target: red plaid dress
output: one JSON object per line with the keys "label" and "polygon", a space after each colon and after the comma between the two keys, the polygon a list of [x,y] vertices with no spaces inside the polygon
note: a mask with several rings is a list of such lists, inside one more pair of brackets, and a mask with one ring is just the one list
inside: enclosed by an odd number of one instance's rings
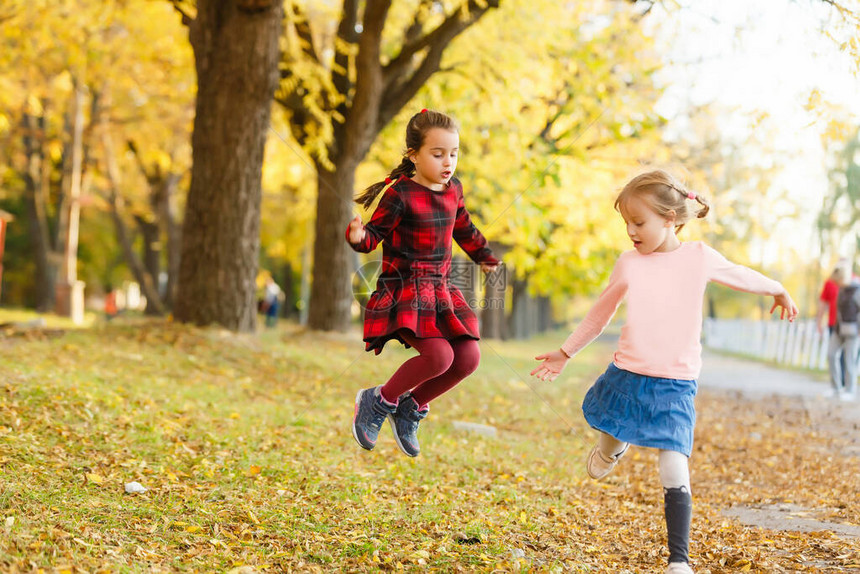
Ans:
{"label": "red plaid dress", "polygon": [[350,245],[358,252],[370,253],[381,242],[383,246],[382,266],[376,289],[367,303],[364,325],[364,339],[367,351],[374,350],[378,355],[388,340],[395,339],[408,346],[398,334],[400,329],[408,329],[421,338],[441,337],[450,340],[460,337],[480,339],[477,317],[458,288],[450,282],[452,239],[456,240],[474,262],[494,265],[499,263],[487,245],[487,241],[473,223],[465,207],[461,182],[454,177],[444,191],[433,191],[402,175],[396,182],[385,191],[369,223],[365,227],[366,233],[362,243]]}

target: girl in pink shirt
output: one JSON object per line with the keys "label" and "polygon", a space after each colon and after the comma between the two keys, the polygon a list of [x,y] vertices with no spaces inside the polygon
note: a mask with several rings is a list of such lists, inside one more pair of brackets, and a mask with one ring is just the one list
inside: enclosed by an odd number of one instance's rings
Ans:
{"label": "girl in pink shirt", "polygon": [[[559,350],[535,357],[542,362],[531,374],[543,380],[555,380],[570,359],[601,333],[624,298],[627,302],[627,318],[612,362],[587,393],[582,406],[587,423],[601,432],[597,445],[590,451],[586,466],[588,474],[597,480],[608,475],[631,444],[659,449],[659,472],[663,488],[670,557],[667,574],[691,573],[688,555],[692,506],[688,462],[692,449],[695,419],[694,398],[701,366],[700,340],[704,291],[708,282],[715,281],[737,290],[775,297],[771,312],[781,307],[781,317],[793,321],[799,311],[783,285],[757,272],[731,262],[702,242],[680,242],[676,235],[691,217],[703,218],[709,209],[706,199],[689,191],[665,171],[657,170],[638,175],[625,186],[614,203],[623,218],[634,249],[621,254],[598,301]],[[692,214],[692,200],[701,206]]]}

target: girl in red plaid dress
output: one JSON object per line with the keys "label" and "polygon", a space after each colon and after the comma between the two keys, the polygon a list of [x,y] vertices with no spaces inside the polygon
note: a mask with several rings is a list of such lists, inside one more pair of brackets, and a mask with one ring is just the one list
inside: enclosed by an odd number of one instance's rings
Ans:
{"label": "girl in red plaid dress", "polygon": [[477,368],[480,359],[478,321],[461,292],[450,281],[452,239],[486,272],[492,272],[500,263],[492,254],[484,237],[472,222],[465,205],[461,183],[453,175],[456,166],[459,143],[458,126],[450,116],[431,110],[422,110],[411,118],[407,126],[405,157],[386,179],[367,188],[356,200],[367,209],[381,192],[383,197],[366,227],[357,215],[346,231],[346,239],[355,251],[368,253],[382,243],[383,253],[381,273],[377,285],[366,306],[364,329],[365,348],[379,353],[387,341],[394,339],[417,350],[419,355],[406,361],[384,385],[361,390],[357,393],[352,429],[354,438],[365,449],[372,450],[385,419],[390,419],[398,447],[409,456],[417,456],[420,452],[417,436],[418,423],[428,415],[430,402],[452,388]]}

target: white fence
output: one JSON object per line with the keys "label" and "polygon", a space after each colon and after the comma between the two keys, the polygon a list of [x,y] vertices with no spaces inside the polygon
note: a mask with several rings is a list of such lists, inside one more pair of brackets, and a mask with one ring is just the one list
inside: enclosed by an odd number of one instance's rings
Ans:
{"label": "white fence", "polygon": [[709,348],[733,352],[788,365],[821,370],[827,370],[827,352],[828,334],[825,329],[823,336],[818,334],[814,321],[810,320],[793,322],[773,320],[764,321],[713,319],[704,320],[703,333],[703,345]]}

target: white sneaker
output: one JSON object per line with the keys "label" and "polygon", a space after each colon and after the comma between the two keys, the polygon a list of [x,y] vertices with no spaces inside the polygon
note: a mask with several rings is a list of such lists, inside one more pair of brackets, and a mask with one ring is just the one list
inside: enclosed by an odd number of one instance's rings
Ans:
{"label": "white sneaker", "polygon": [[669,564],[666,570],[666,574],[693,574],[693,571],[688,563],[674,562]]}
{"label": "white sneaker", "polygon": [[856,394],[847,392],[845,393],[844,393],[839,396],[839,400],[843,402],[854,402],[856,399]]}
{"label": "white sneaker", "polygon": [[586,468],[588,475],[592,478],[598,480],[608,475],[616,465],[621,457],[625,454],[629,447],[629,442],[620,453],[608,457],[601,452],[598,446],[593,447],[587,459]]}

